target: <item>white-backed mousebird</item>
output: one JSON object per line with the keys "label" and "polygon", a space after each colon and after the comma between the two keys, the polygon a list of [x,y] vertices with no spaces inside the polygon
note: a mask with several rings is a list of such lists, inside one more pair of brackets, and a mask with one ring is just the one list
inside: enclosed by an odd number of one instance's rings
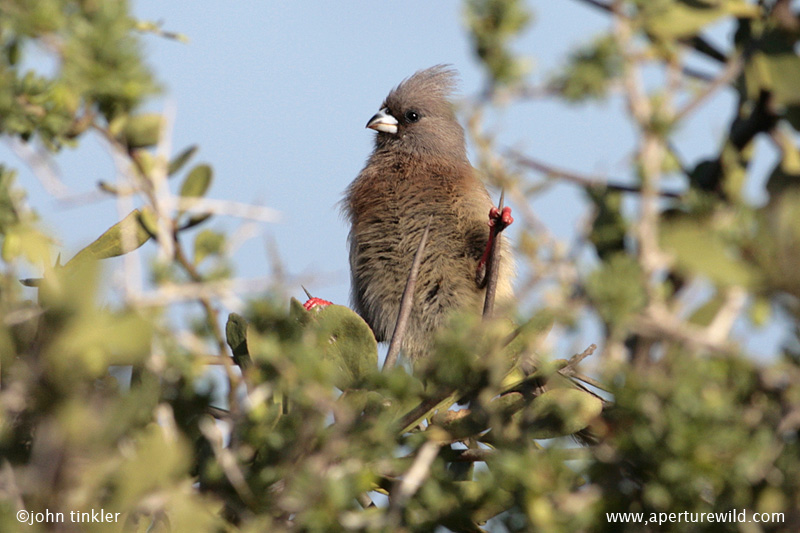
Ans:
{"label": "white-backed mousebird", "polygon": [[430,218],[431,225],[417,281],[410,318],[402,346],[405,355],[415,361],[426,354],[436,331],[454,310],[473,310],[480,314],[484,301],[486,263],[490,237],[497,234],[501,246],[497,295],[498,300],[510,298],[513,267],[507,242],[498,231],[513,221],[508,208],[499,211],[494,208],[488,192],[468,160],[464,134],[448,98],[455,87],[456,71],[440,65],[415,73],[390,92],[377,113],[367,122],[367,127],[377,131],[374,148],[361,172],[346,190],[343,207],[351,225],[349,241],[353,307],[370,325],[378,341],[390,341],[397,319],[400,302],[415,252]]}

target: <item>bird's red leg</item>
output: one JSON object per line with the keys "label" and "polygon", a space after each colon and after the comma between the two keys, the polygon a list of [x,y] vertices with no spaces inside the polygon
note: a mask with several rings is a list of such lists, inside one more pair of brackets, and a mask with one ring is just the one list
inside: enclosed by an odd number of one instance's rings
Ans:
{"label": "bird's red leg", "polygon": [[493,206],[489,212],[489,236],[486,247],[478,264],[476,275],[479,287],[483,287],[486,282],[486,274],[487,264],[490,257],[496,241],[496,237],[507,227],[512,224],[514,220],[511,215],[511,207],[505,207],[500,210]]}
{"label": "bird's red leg", "polygon": [[332,304],[332,302],[320,298],[310,297],[303,305],[304,309],[308,311],[317,308],[322,308]]}

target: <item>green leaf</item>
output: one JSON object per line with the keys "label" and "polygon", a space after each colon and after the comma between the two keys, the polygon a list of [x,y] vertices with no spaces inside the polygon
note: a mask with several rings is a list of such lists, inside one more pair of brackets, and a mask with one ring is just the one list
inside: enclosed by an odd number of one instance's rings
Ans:
{"label": "green leaf", "polygon": [[293,296],[290,300],[290,306],[289,313],[290,317],[300,323],[301,326],[305,326],[311,322],[314,315],[310,313],[304,308],[302,303]]}
{"label": "green leaf", "polygon": [[178,173],[184,166],[194,155],[198,149],[198,145],[191,145],[176,156],[168,163],[168,175],[172,176]]}
{"label": "green leaf", "polygon": [[32,225],[21,222],[6,228],[2,246],[2,257],[5,262],[22,257],[33,265],[46,266],[52,265],[51,256],[53,241],[47,236]]}
{"label": "green leaf", "polygon": [[709,326],[725,302],[724,295],[717,291],[710,299],[692,313],[689,319],[689,322],[702,326]]}
{"label": "green leaf", "polygon": [[226,241],[224,235],[218,232],[208,229],[198,233],[194,241],[194,264],[198,265],[206,258],[210,256],[217,256],[221,255]]}
{"label": "green leaf", "polygon": [[165,119],[159,114],[149,113],[129,117],[125,120],[118,138],[124,144],[130,149],[151,147],[158,143]]}
{"label": "green leaf", "polygon": [[622,195],[617,192],[610,192],[604,189],[586,188],[586,193],[595,205],[596,213],[589,239],[595,246],[599,257],[604,260],[614,254],[625,251],[625,236],[627,232],[627,223],[622,214]]}
{"label": "green leaf", "polygon": [[156,213],[149,207],[146,207],[142,209],[137,218],[142,227],[148,232],[150,236],[156,236],[158,229],[158,222]]}
{"label": "green leaf", "polygon": [[55,369],[59,372],[77,374],[83,371],[88,377],[99,378],[108,372],[109,365],[129,365],[142,363],[150,352],[152,333],[152,326],[146,319],[134,312],[113,313],[105,312],[98,308],[94,308],[89,312],[85,313],[77,319],[72,321],[50,348],[48,355]]}
{"label": "green leaf", "polygon": [[377,353],[377,343],[371,329],[363,319],[351,309],[338,305],[330,305],[325,307],[305,312],[313,318],[310,326],[316,331],[318,342],[326,358],[334,363],[341,373],[334,381],[337,387],[343,390],[355,387],[377,371],[378,358]]}
{"label": "green leaf", "polygon": [[750,320],[755,326],[760,327],[766,326],[772,316],[771,303],[767,298],[761,297],[755,297],[750,307],[748,312]]}
{"label": "green leaf", "polygon": [[742,0],[725,0],[713,2],[680,0],[676,1],[651,1],[646,4],[642,12],[644,18],[643,23],[646,32],[657,39],[662,40],[671,40],[692,37],[702,32],[704,28],[724,16],[734,16],[738,18],[753,18],[759,15],[759,8]]}
{"label": "green leaf", "polygon": [[467,409],[458,411],[448,410],[441,410],[431,417],[431,423],[440,427],[446,431],[451,439],[459,440],[474,436],[486,430],[489,426],[489,419],[486,411],[494,413],[505,419],[516,413],[526,405],[522,394],[518,392],[513,392],[502,395],[491,401],[485,410],[471,411]]}
{"label": "green leaf", "polygon": [[669,40],[693,36],[702,31],[705,26],[725,15],[725,11],[721,8],[705,7],[700,9],[694,8],[678,3],[673,3],[663,8],[648,10],[644,25],[647,32],[651,35],[662,40]]}
{"label": "green leaf", "polygon": [[587,46],[583,47],[572,53],[564,70],[552,80],[552,84],[558,89],[565,99],[571,102],[580,102],[590,98],[604,98],[607,94],[610,83],[621,74],[623,66],[623,60],[615,40],[610,36],[604,36]]}
{"label": "green leaf", "polygon": [[244,369],[248,367],[250,363],[250,359],[247,344],[247,332],[248,324],[245,318],[236,313],[231,313],[228,318],[226,325],[226,339],[228,344],[232,351],[233,357],[237,365]]}
{"label": "green leaf", "polygon": [[180,189],[180,195],[183,197],[202,197],[207,191],[211,183],[213,172],[211,167],[205,163],[194,167],[187,175]]}
{"label": "green leaf", "polygon": [[602,400],[588,393],[573,388],[559,388],[546,391],[533,400],[529,408],[520,414],[527,424],[531,424],[533,431],[533,439],[545,439],[574,434],[588,426],[592,420],[601,414],[603,407]]}
{"label": "green leaf", "polygon": [[634,258],[625,254],[619,253],[612,256],[598,269],[590,274],[586,283],[586,290],[602,319],[609,325],[622,326],[628,318],[642,308],[645,304],[646,300],[644,288],[644,280],[641,268]]}
{"label": "green leaf", "polygon": [[153,171],[156,166],[157,160],[151,152],[144,150],[137,150],[133,152],[133,158],[136,162],[135,169],[142,177],[149,178],[153,175]]}
{"label": "green leaf", "polygon": [[191,467],[191,449],[180,434],[168,439],[165,431],[153,422],[147,426],[137,435],[129,453],[125,455],[115,471],[115,477],[119,479],[113,484],[120,488],[115,494],[116,504],[124,508],[133,506],[143,496],[177,479]]}
{"label": "green leaf", "polygon": [[727,242],[725,238],[703,218],[679,217],[665,222],[662,226],[661,241],[664,251],[674,254],[677,268],[690,275],[703,275],[718,285],[752,287],[758,283],[757,273],[746,263],[742,259],[734,244]]}
{"label": "green leaf", "polygon": [[766,189],[771,198],[777,197],[787,191],[795,191],[800,190],[800,170],[795,170],[790,166],[784,164],[785,158],[784,161],[779,162],[772,171],[766,183]]}
{"label": "green leaf", "polygon": [[[136,209],[130,213],[121,221],[111,227],[93,242],[78,252],[67,264],[71,264],[88,259],[98,260],[122,255],[138,248],[150,239],[150,234],[141,223],[142,211]],[[143,211],[150,211],[148,207]]]}
{"label": "green leaf", "polygon": [[[180,196],[184,198],[196,198],[204,196],[210,186],[212,180],[213,174],[212,168],[206,164],[202,164],[196,166],[189,172],[181,186],[180,192]],[[185,210],[181,209],[178,214],[183,214]]]}
{"label": "green leaf", "polygon": [[521,34],[531,21],[531,13],[523,0],[469,0],[465,5],[465,17],[475,53],[481,60],[495,83],[499,85],[513,84],[521,79],[526,69],[525,61],[517,57],[511,50],[510,41]]}
{"label": "green leaf", "polygon": [[800,58],[795,50],[796,36],[779,29],[773,29],[763,33],[755,43],[755,50],[750,56],[744,71],[746,92],[749,98],[754,100],[758,98],[761,91],[769,91],[775,103],[780,106],[795,106],[800,105],[800,91],[798,91],[798,80],[800,80]]}
{"label": "green leaf", "polygon": [[212,217],[211,213],[203,213],[201,214],[196,214],[191,216],[180,226],[179,231],[182,231],[199,225]]}

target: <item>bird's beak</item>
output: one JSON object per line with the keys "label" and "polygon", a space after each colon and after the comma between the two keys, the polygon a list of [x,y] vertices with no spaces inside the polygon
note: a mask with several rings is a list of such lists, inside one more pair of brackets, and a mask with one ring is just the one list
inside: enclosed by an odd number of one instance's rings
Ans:
{"label": "bird's beak", "polygon": [[366,127],[378,131],[393,134],[397,133],[398,120],[388,112],[387,108],[383,108],[368,121]]}

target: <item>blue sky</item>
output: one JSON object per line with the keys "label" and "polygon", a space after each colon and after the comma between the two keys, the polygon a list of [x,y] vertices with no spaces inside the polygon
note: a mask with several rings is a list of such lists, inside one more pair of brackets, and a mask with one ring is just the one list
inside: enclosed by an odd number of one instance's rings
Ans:
{"label": "blue sky", "polygon": [[[246,243],[235,256],[237,275],[246,278],[264,277],[269,271],[268,239],[274,239],[289,275],[301,277],[313,294],[340,303],[348,302],[347,229],[337,205],[347,184],[357,175],[370,151],[374,132],[363,127],[391,88],[418,69],[449,62],[461,72],[461,95],[475,94],[482,87],[483,75],[471,52],[459,1],[351,2],[176,1],[133,0],[134,15],[189,37],[187,44],[151,36],[144,37],[146,55],[165,91],[147,107],[156,111],[172,105],[176,112],[172,142],[174,152],[193,143],[201,146],[195,162],[210,162],[216,174],[209,197],[261,204],[282,211],[282,223],[262,225],[260,234]],[[634,138],[618,98],[601,104],[566,106],[554,101],[533,101],[510,109],[498,119],[499,140],[559,167],[629,179],[629,160]],[[579,1],[530,1],[535,18],[528,32],[514,46],[531,61],[531,80],[543,80],[560,68],[569,52],[607,27],[609,19]],[[54,199],[4,144],[0,144],[0,160],[21,169],[20,182],[29,192],[29,199],[70,256],[119,219],[113,199],[66,203]],[[99,140],[90,137],[76,150],[67,150],[55,160],[70,194],[80,197],[94,190],[98,180],[114,181],[114,164]],[[679,135],[675,143],[689,163],[716,150],[728,127],[730,95],[722,95],[704,107]],[[587,212],[581,196],[571,185],[557,185],[535,200],[532,208],[557,237],[567,238]],[[208,224],[212,228],[233,230],[241,224],[236,218],[221,218]],[[718,27],[713,35],[723,41],[730,28]],[[290,294],[302,298],[299,282],[287,288]],[[768,168],[772,160],[767,153],[761,168]]]}

